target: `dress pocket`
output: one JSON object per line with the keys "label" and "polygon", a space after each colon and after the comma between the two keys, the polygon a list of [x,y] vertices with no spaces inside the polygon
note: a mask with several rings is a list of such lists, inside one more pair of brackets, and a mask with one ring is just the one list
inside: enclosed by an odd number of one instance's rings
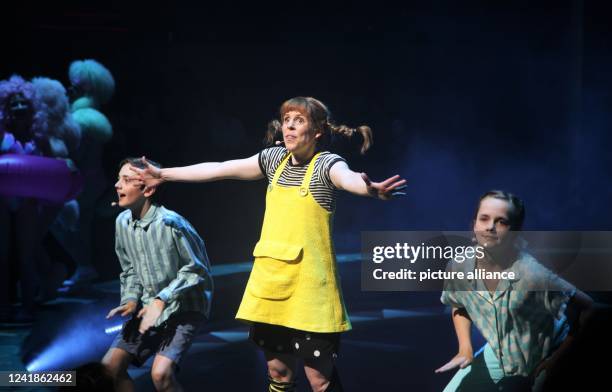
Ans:
{"label": "dress pocket", "polygon": [[259,241],[253,252],[255,259],[248,286],[250,293],[259,298],[277,300],[287,299],[292,295],[298,282],[302,256],[302,246],[291,244],[267,241]]}

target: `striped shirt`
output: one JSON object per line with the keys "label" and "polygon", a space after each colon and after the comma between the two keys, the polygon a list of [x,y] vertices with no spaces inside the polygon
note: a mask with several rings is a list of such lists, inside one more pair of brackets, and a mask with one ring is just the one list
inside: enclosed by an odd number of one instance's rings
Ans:
{"label": "striped shirt", "polygon": [[[329,212],[334,211],[337,193],[337,189],[330,178],[330,169],[336,163],[345,160],[338,155],[327,151],[323,151],[315,163],[313,175],[310,183],[309,188],[316,202]],[[259,164],[262,172],[267,178],[271,184],[276,170],[282,161],[289,153],[287,149],[280,146],[267,148],[261,151],[259,155]],[[308,167],[309,161],[299,165],[295,165],[289,160],[278,180],[278,185],[286,187],[296,187],[300,186]]]}
{"label": "striped shirt", "polygon": [[203,241],[190,223],[178,214],[161,206],[152,205],[142,219],[133,219],[130,209],[123,212],[116,218],[116,229],[115,248],[122,270],[120,275],[121,291],[121,305],[131,300],[147,305],[157,296],[167,304],[156,323],[157,327],[176,312],[189,311],[196,311],[209,316],[213,287],[210,265]]}
{"label": "striped shirt", "polygon": [[[500,280],[496,291],[490,293],[482,280],[447,280],[441,298],[442,303],[466,310],[472,321],[494,351],[506,376],[520,375],[528,377],[541,361],[549,356],[562,342],[570,330],[565,311],[567,304],[576,292],[575,287],[544,267],[528,253],[522,252],[508,270],[514,272],[515,280]],[[449,266],[452,271],[461,271],[465,273],[475,270],[475,261],[473,257],[461,263],[450,262]]]}

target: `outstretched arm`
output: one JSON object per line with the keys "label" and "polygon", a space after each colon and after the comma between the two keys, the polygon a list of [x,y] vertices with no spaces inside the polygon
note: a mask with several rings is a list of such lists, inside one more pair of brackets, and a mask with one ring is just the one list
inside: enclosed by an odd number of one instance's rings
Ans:
{"label": "outstretched arm", "polygon": [[406,180],[397,175],[389,178],[381,182],[372,182],[365,173],[358,173],[351,170],[345,162],[341,161],[333,165],[330,170],[330,176],[332,181],[337,188],[344,190],[357,195],[374,197],[384,200],[388,200],[395,196],[406,195],[401,191],[405,188]]}
{"label": "outstretched arm", "polygon": [[146,165],[144,169],[140,169],[133,166],[131,168],[139,179],[142,180],[147,187],[154,187],[164,182],[174,181],[175,182],[208,182],[226,179],[249,180],[255,180],[263,178],[263,174],[261,171],[258,160],[258,153],[248,158],[221,162],[207,162],[189,166],[168,168],[159,169],[154,166],[149,164],[143,159],[143,163]]}

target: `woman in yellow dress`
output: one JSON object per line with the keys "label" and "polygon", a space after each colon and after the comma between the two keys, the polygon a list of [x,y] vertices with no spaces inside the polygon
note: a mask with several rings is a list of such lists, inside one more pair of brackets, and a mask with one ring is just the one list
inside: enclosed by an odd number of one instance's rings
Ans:
{"label": "woman in yellow dress", "polygon": [[364,140],[360,152],[365,153],[372,143],[372,132],[366,125],[355,128],[333,125],[328,108],[319,100],[309,97],[295,97],[281,104],[280,119],[270,122],[266,139],[271,146],[280,135],[283,141],[248,158],[221,162],[209,162],[183,167],[159,169],[149,165],[143,170],[133,168],[146,187],[154,187],[166,181],[205,182],[226,179],[253,180],[268,178],[266,210],[260,239],[253,252],[254,264],[236,318],[251,324],[250,338],[264,351],[268,365],[270,391],[295,391],[294,376],[298,358],[303,360],[305,372],[313,391],[342,391],[334,363],[338,353],[340,333],[352,329],[342,296],[332,238],[332,224],[337,190],[344,190],[359,195],[387,200],[402,193],[406,181],[396,175],[382,182],[371,182],[365,173],[353,172],[340,156],[327,151],[333,135],[351,136],[359,132]]}

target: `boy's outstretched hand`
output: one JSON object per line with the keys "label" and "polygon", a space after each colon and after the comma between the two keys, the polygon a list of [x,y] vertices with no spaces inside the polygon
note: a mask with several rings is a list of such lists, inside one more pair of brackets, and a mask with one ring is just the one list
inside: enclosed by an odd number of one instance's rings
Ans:
{"label": "boy's outstretched hand", "polygon": [[107,314],[106,319],[109,319],[113,317],[117,314],[119,313],[122,317],[125,317],[135,312],[137,308],[137,303],[133,301],[129,301],[125,304],[119,306],[113,309]]}

